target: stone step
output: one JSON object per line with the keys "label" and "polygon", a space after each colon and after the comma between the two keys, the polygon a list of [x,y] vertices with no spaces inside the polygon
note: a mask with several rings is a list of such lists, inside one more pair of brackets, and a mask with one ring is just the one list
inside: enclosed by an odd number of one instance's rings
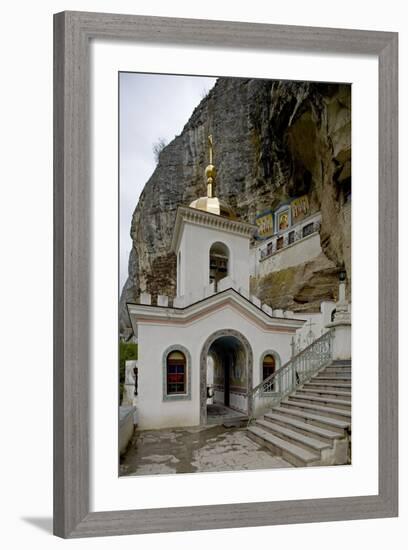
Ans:
{"label": "stone step", "polygon": [[307,410],[313,413],[317,413],[321,415],[340,420],[347,419],[345,420],[351,419],[351,411],[349,410],[342,409],[321,405],[290,401],[287,399],[283,400],[280,405],[286,408],[293,408],[298,409]]}
{"label": "stone step", "polygon": [[332,396],[338,396],[338,397],[351,400],[351,392],[347,392],[340,390],[329,390],[315,389],[307,388],[303,387],[296,390],[296,393],[300,393],[309,395],[312,394],[327,396],[327,397]]}
{"label": "stone step", "polygon": [[290,401],[307,403],[312,404],[318,404],[333,405],[337,408],[345,409],[346,410],[350,410],[351,406],[351,401],[339,399],[335,399],[331,397],[320,397],[308,394],[301,394],[299,395],[297,391],[295,394],[289,396]]}
{"label": "stone step", "polygon": [[351,391],[351,383],[333,381],[327,382],[329,381],[323,382],[319,381],[315,378],[312,380],[304,384],[303,388],[321,389],[336,390],[334,389],[346,390]]}
{"label": "stone step", "polygon": [[329,382],[333,382],[331,381],[338,382],[344,382],[346,383],[351,382],[351,375],[347,376],[348,375],[333,375],[319,374],[313,378],[313,381],[317,381],[324,382],[322,381]]}
{"label": "stone step", "polygon": [[346,367],[326,367],[325,369],[319,372],[319,374],[341,376],[341,375],[345,375],[350,378],[352,373],[350,368]]}
{"label": "stone step", "polygon": [[[342,369],[338,369],[338,368],[331,371],[328,370],[328,367],[327,367],[323,369],[319,371],[318,371],[316,376],[319,377],[325,376],[326,377],[333,377],[337,378],[343,376],[347,378],[351,377],[351,372],[345,371]],[[337,374],[337,371],[341,371],[339,372]]]}
{"label": "stone step", "polygon": [[351,360],[333,360],[331,364],[331,366],[340,366],[344,365],[345,366],[350,366],[351,368]]}
{"label": "stone step", "polygon": [[349,428],[351,423],[344,420],[339,420],[324,415],[318,414],[305,410],[299,410],[294,408],[278,406],[271,409],[271,412],[290,416],[294,418],[299,419],[307,423],[311,423],[325,429],[330,429],[339,433],[344,436]]}
{"label": "stone step", "polygon": [[276,424],[287,426],[305,435],[310,434],[321,441],[329,443],[336,439],[343,437],[339,432],[317,426],[309,422],[309,423],[291,417],[286,414],[280,414],[271,412],[264,415],[265,419],[271,420]]}
{"label": "stone step", "polygon": [[319,458],[319,454],[310,451],[274,435],[268,431],[255,425],[256,426],[249,426],[247,430],[247,434],[258,443],[268,448],[279,455],[285,460],[296,466],[307,466],[318,462]]}
{"label": "stone step", "polygon": [[256,421],[255,425],[265,429],[270,432],[279,437],[313,452],[319,453],[322,450],[330,447],[330,443],[324,442],[311,436],[311,434],[307,435],[300,433],[288,428],[275,423],[267,419],[263,420],[260,419]]}

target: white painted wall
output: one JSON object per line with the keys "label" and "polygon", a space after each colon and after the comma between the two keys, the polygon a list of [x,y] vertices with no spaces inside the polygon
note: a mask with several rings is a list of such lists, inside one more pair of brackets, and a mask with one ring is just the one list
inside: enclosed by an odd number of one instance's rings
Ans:
{"label": "white painted wall", "polygon": [[[138,362],[139,375],[138,396],[139,429],[143,429],[192,425],[198,425],[200,420],[200,383],[199,379],[200,363],[200,353],[207,338],[217,330],[226,329],[233,329],[242,333],[251,344],[253,353],[253,387],[260,383],[260,359],[263,352],[267,350],[275,350],[280,356],[282,364],[289,359],[291,351],[290,344],[292,335],[288,333],[268,332],[243,317],[228,305],[213,313],[198,320],[186,326],[175,325],[155,324],[142,322],[138,323],[139,337]],[[191,400],[163,401],[163,354],[167,347],[180,344],[189,350],[191,355]]]}
{"label": "white painted wall", "polygon": [[[331,322],[331,312],[335,309],[336,305],[334,301],[325,301],[321,303],[320,312],[312,313],[305,313],[301,312],[297,313],[291,312],[293,318],[306,320],[306,323],[296,331],[295,339],[296,347],[295,351],[296,353],[305,348],[308,344],[309,331],[312,330],[315,339],[319,337],[328,330],[326,325]],[[313,325],[311,327],[309,322]]]}
{"label": "white painted wall", "polygon": [[240,393],[230,391],[230,407],[236,410],[238,410],[246,413],[248,409],[248,400],[247,396]]}
{"label": "white painted wall", "polygon": [[221,230],[211,227],[206,227],[187,222],[183,222],[182,234],[177,252],[181,252],[179,283],[177,290],[177,296],[188,296],[187,303],[191,303],[203,297],[204,288],[209,285],[209,252],[212,245],[216,242],[223,242],[229,248],[229,275],[234,282],[235,289],[243,288],[249,292],[249,237]]}
{"label": "white painted wall", "polygon": [[258,260],[255,264],[255,274],[259,276],[264,276],[273,271],[277,271],[298,265],[317,257],[322,251],[320,244],[320,233],[315,233],[286,247],[261,261],[259,261],[259,249],[256,250],[255,254],[258,253]]}
{"label": "white painted wall", "polygon": [[348,324],[340,324],[334,327],[333,352],[333,360],[351,360],[351,324]]}
{"label": "white painted wall", "polygon": [[134,431],[136,422],[135,417],[137,414],[135,408],[130,406],[128,407],[120,407],[119,432],[119,451],[121,455],[125,452],[131,438],[132,438]]}

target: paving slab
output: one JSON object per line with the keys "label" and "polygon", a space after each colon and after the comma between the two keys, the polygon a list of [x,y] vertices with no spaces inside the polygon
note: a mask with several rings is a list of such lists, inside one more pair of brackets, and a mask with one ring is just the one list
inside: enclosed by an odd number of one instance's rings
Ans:
{"label": "paving slab", "polygon": [[226,428],[220,425],[185,428],[140,431],[136,432],[127,452],[121,459],[120,470],[120,476],[128,476],[206,472],[249,470],[280,468],[292,468],[291,464],[262,447],[248,437],[245,428]]}

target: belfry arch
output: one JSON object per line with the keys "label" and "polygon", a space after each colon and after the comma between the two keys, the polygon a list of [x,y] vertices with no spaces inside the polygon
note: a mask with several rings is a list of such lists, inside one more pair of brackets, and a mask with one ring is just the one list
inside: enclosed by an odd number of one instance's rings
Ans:
{"label": "belfry arch", "polygon": [[209,251],[209,283],[214,283],[215,290],[217,290],[217,286],[219,281],[230,274],[230,253],[229,249],[223,242],[217,241],[212,244]]}
{"label": "belfry arch", "polygon": [[[224,368],[228,375],[228,380],[231,378],[230,369],[237,367],[240,371],[241,377],[245,379],[245,393],[244,398],[246,404],[244,413],[251,417],[253,406],[252,400],[248,397],[253,384],[253,354],[251,346],[246,337],[241,333],[233,329],[224,329],[216,331],[209,336],[203,345],[200,356],[200,424],[203,425],[207,423],[207,361],[210,351],[219,356],[224,364]],[[240,365],[234,365],[233,362],[237,360],[237,353],[240,358]],[[224,394],[226,395],[226,389],[224,385]],[[246,370],[242,373],[242,366]],[[231,406],[230,401],[227,406]]]}

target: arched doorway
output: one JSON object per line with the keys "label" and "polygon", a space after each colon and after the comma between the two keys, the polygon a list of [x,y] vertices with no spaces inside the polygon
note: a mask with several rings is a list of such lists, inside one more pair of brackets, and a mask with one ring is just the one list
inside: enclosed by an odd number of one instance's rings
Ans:
{"label": "arched doorway", "polygon": [[252,401],[249,397],[249,392],[252,387],[253,356],[251,347],[245,336],[233,329],[218,330],[208,338],[202,348],[200,360],[200,424],[207,424],[207,403],[208,397],[207,390],[208,382],[207,375],[209,362],[207,358],[211,357],[212,371],[212,381],[214,385],[214,401],[227,408],[248,416],[252,415]]}

